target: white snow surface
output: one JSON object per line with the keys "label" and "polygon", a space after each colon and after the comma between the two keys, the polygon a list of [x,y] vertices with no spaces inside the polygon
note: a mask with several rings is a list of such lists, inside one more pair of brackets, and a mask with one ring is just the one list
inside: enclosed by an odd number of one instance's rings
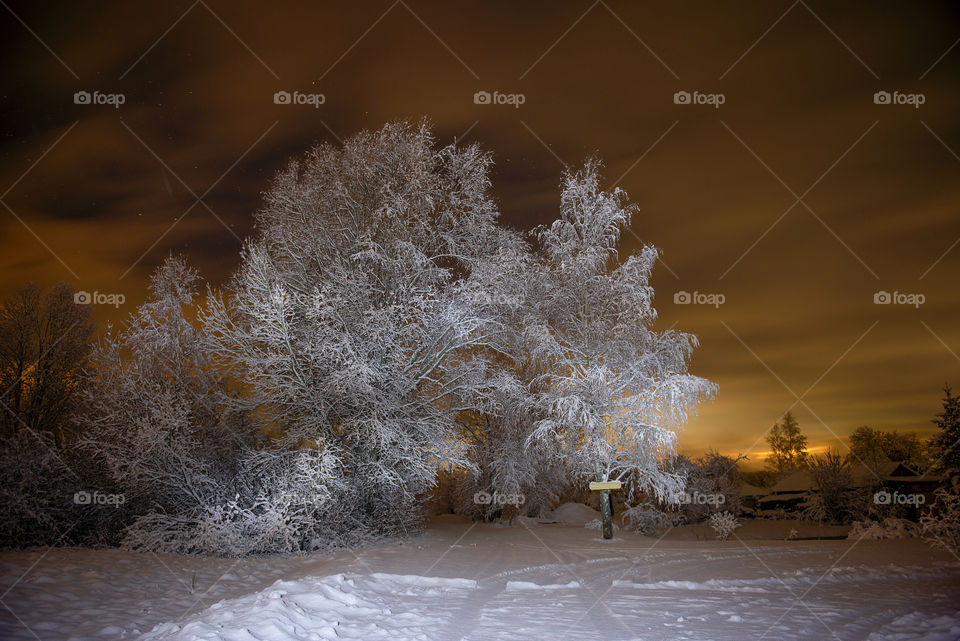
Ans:
{"label": "white snow surface", "polygon": [[566,525],[570,525],[583,527],[588,523],[594,520],[599,520],[601,516],[599,511],[584,504],[580,503],[569,502],[562,504],[549,513],[548,518]]}
{"label": "white snow surface", "polygon": [[0,553],[0,639],[45,641],[103,639],[262,641],[351,639],[405,641],[540,639],[692,640],[717,641],[776,640],[957,641],[960,637],[960,561],[917,540],[799,541],[732,539],[726,542],[688,540],[675,530],[658,539],[620,532],[609,542],[584,527],[522,523],[510,528],[470,523],[455,517],[437,517],[424,535],[406,541],[328,555],[226,559],[144,554],[111,550],[52,549]]}

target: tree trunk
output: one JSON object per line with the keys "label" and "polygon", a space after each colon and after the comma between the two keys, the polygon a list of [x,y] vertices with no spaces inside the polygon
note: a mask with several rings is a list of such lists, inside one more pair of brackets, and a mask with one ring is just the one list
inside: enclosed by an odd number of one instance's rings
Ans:
{"label": "tree trunk", "polygon": [[602,523],[602,535],[604,539],[611,540],[613,535],[612,526],[612,520],[610,496],[610,490],[602,490],[600,496]]}

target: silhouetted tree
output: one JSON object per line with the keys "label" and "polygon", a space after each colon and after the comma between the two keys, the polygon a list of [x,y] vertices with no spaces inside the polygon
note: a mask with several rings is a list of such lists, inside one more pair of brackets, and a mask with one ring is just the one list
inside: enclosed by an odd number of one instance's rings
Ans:
{"label": "silhouetted tree", "polygon": [[911,433],[901,433],[894,430],[889,432],[875,429],[868,426],[860,426],[849,436],[851,452],[855,458],[875,471],[884,461],[905,461],[919,465],[923,463],[923,447],[918,435]]}
{"label": "silhouetted tree", "polygon": [[798,422],[789,410],[780,421],[772,427],[766,439],[771,448],[771,453],[767,459],[768,466],[780,473],[799,468],[805,461],[807,454],[807,437],[801,434]]}
{"label": "silhouetted tree", "polygon": [[852,489],[853,480],[850,468],[850,459],[833,450],[807,458],[813,487],[818,491],[813,495],[812,503],[804,513],[805,517],[837,523],[846,522],[856,515],[856,497]]}
{"label": "silhouetted tree", "polygon": [[36,283],[23,287],[0,307],[0,423],[1,434],[10,435],[24,430],[51,435],[57,443],[62,443],[65,427],[64,423],[73,406],[82,370],[88,360],[92,347],[91,339],[94,331],[89,305],[75,303],[73,286],[62,282],[45,293]]}

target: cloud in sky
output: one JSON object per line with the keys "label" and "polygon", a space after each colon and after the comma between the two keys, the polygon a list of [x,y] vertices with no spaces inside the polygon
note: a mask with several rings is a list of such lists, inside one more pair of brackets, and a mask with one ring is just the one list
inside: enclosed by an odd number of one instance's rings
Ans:
{"label": "cloud in sky", "polygon": [[[143,299],[147,274],[171,251],[185,253],[215,286],[230,276],[262,193],[286,159],[318,141],[335,142],[362,128],[377,128],[390,119],[429,117],[440,140],[476,141],[494,153],[493,186],[506,223],[527,230],[556,216],[562,164],[576,164],[595,152],[605,161],[607,180],[627,190],[640,209],[625,244],[653,243],[664,251],[654,280],[661,327],[676,326],[701,336],[692,371],[720,383],[720,394],[683,433],[682,443],[693,452],[712,445],[725,451],[765,449],[762,435],[790,406],[815,445],[834,445],[859,424],[928,431],[942,384],[960,373],[957,279],[960,262],[960,161],[958,9],[949,3],[844,6],[810,2],[662,5],[613,2],[460,4],[409,2],[332,5],[203,2],[61,6],[10,2],[2,29],[6,64],[3,70],[0,236],[4,296],[26,281],[71,281],[80,289],[125,293],[129,307]],[[874,304],[879,291],[924,294],[922,306]],[[76,91],[124,95],[122,106],[73,104]],[[323,94],[323,104],[274,104],[276,91]],[[723,294],[722,306],[675,304],[674,293]],[[474,93],[523,94],[523,104],[475,104]],[[97,310],[101,320],[120,318],[110,310]]]}

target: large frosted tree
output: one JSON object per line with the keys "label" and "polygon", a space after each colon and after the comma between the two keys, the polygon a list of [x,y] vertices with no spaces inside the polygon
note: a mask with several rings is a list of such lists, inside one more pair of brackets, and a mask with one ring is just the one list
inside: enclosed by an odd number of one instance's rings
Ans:
{"label": "large frosted tree", "polygon": [[427,126],[395,122],[376,132],[361,132],[338,149],[324,143],[292,163],[277,177],[257,218],[258,235],[244,249],[242,264],[225,297],[214,297],[204,320],[222,355],[248,386],[252,402],[267,414],[285,441],[338,447],[355,493],[358,519],[383,526],[404,525],[416,518],[416,498],[433,484],[440,464],[469,465],[459,415],[475,406],[488,382],[480,355],[494,326],[485,308],[466,283],[475,267],[495,254],[501,234],[488,188],[489,156],[474,146],[436,146]]}
{"label": "large frosted tree", "polygon": [[715,394],[715,384],[688,373],[688,362],[698,342],[694,335],[671,330],[657,331],[652,328],[657,318],[649,278],[659,251],[648,244],[623,258],[618,253],[622,231],[629,226],[634,209],[622,190],[604,191],[599,187],[598,162],[591,160],[580,171],[568,171],[563,178],[560,217],[551,225],[537,229],[538,259],[533,279],[539,291],[532,298],[540,323],[526,330],[534,338],[532,350],[543,371],[534,384],[535,401],[545,413],[528,441],[531,447],[548,449],[567,462],[574,477],[582,481],[624,481],[631,496],[644,495],[664,499],[682,489],[682,477],[665,471],[662,462],[675,453],[677,432],[702,400]]}

